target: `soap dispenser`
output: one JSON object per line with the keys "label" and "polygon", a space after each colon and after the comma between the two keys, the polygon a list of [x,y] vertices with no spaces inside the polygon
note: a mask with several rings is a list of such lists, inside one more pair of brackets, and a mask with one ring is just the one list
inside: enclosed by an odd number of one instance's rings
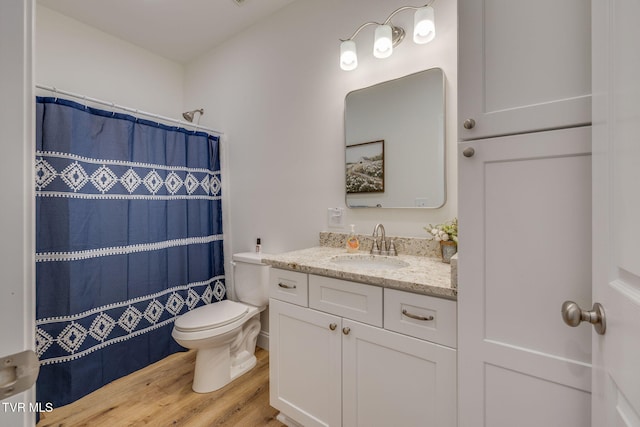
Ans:
{"label": "soap dispenser", "polygon": [[346,243],[346,248],[348,253],[357,253],[359,249],[360,243],[355,233],[355,226],[356,225],[352,224],[350,225],[351,229],[350,234],[348,235]]}

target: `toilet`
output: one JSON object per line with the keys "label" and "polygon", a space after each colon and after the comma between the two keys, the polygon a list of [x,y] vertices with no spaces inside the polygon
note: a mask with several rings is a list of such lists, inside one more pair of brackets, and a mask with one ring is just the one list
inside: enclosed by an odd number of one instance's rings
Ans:
{"label": "toilet", "polygon": [[262,253],[240,253],[233,255],[233,272],[235,293],[238,301],[225,300],[201,306],[178,317],[175,321],[172,336],[176,342],[186,348],[197,350],[194,378],[192,388],[195,392],[205,393],[217,390],[253,368],[256,364],[255,350],[257,338],[261,328],[260,321],[260,312],[264,310],[268,304],[269,266],[262,263]]}

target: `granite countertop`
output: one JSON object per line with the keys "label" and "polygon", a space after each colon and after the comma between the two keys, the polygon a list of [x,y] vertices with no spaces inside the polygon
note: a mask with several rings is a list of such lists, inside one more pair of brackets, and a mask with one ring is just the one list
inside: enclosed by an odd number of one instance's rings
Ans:
{"label": "granite countertop", "polygon": [[[273,267],[347,280],[422,294],[450,299],[457,299],[457,290],[451,279],[451,266],[436,258],[401,254],[391,257],[370,254],[362,250],[356,254],[348,254],[344,248],[320,246],[274,255],[264,255],[263,262]],[[351,264],[342,264],[333,262],[332,258],[337,256],[346,257],[384,258],[388,262],[402,262],[409,265],[401,268],[377,269],[359,268]]]}

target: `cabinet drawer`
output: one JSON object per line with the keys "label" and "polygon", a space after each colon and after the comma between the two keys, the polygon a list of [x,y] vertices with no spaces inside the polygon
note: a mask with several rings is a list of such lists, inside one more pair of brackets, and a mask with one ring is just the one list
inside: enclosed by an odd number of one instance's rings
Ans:
{"label": "cabinet drawer", "polygon": [[269,296],[272,298],[306,307],[308,306],[308,275],[304,273],[280,269],[272,268],[270,273]]}
{"label": "cabinet drawer", "polygon": [[309,307],[322,311],[366,323],[375,326],[382,327],[382,311],[383,305],[382,301],[383,295],[382,288],[375,286],[319,276],[309,275]]}
{"label": "cabinet drawer", "polygon": [[384,289],[384,328],[393,331],[454,348],[457,346],[457,305],[454,301],[390,289]]}

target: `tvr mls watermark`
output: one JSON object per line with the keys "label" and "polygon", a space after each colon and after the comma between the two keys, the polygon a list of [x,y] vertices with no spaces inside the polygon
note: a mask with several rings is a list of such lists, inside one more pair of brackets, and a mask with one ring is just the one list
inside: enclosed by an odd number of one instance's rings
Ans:
{"label": "tvr mls watermark", "polygon": [[48,412],[52,412],[54,408],[52,402],[31,402],[27,403],[23,402],[2,402],[2,408],[5,413],[10,413],[8,412],[17,413],[25,413]]}

